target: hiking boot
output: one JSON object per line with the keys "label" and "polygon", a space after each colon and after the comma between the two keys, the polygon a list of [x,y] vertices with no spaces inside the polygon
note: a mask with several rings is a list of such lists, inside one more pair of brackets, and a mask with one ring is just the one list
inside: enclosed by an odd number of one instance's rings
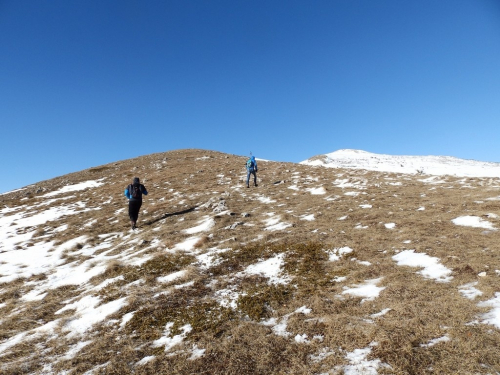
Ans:
{"label": "hiking boot", "polygon": [[254,186],[257,187],[258,185],[256,182]]}
{"label": "hiking boot", "polygon": [[245,186],[248,188],[249,188],[249,185]]}

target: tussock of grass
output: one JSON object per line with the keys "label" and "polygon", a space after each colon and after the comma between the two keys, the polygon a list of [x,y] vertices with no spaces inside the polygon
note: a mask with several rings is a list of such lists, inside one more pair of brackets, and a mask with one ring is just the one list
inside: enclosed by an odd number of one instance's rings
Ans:
{"label": "tussock of grass", "polygon": [[279,285],[255,284],[254,286],[248,289],[244,290],[245,295],[240,295],[237,301],[237,308],[244,316],[246,315],[257,322],[264,318],[270,317],[270,316],[275,309],[278,309],[287,303],[293,297],[293,288],[287,285]]}

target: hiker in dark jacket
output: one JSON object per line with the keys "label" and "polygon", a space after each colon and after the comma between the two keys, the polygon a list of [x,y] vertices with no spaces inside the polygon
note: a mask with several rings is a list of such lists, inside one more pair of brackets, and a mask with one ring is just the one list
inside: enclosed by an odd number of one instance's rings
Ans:
{"label": "hiker in dark jacket", "polygon": [[249,188],[249,184],[250,176],[252,173],[254,177],[254,185],[257,186],[257,178],[256,173],[258,170],[257,163],[254,156],[251,156],[251,158],[247,160],[246,164],[247,174],[247,179],[246,184],[248,189]]}
{"label": "hiker in dark jacket", "polygon": [[136,223],[138,219],[139,211],[142,204],[142,194],[147,195],[148,193],[144,185],[140,184],[139,178],[135,177],[132,184],[129,185],[125,190],[124,194],[129,200],[129,216],[131,221],[132,229],[136,229]]}

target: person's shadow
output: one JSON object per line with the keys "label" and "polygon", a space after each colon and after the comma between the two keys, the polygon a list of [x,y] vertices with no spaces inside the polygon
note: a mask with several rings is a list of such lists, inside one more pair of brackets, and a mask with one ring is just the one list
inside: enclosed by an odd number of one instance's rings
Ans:
{"label": "person's shadow", "polygon": [[196,206],[180,211],[171,213],[167,213],[157,218],[151,220],[144,223],[144,225],[151,225],[156,223],[162,220],[172,216],[180,215],[188,213],[193,211],[198,207]]}

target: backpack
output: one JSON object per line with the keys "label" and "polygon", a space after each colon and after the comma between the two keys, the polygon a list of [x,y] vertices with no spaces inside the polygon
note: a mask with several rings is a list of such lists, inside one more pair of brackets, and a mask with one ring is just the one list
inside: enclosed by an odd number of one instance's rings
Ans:
{"label": "backpack", "polygon": [[131,197],[132,198],[137,199],[141,199],[142,195],[141,194],[141,186],[139,185],[131,185],[133,184],[129,185],[129,193]]}
{"label": "backpack", "polygon": [[247,159],[246,166],[249,171],[253,171],[254,169],[254,165],[255,167],[254,161],[251,159],[249,159],[248,161]]}

